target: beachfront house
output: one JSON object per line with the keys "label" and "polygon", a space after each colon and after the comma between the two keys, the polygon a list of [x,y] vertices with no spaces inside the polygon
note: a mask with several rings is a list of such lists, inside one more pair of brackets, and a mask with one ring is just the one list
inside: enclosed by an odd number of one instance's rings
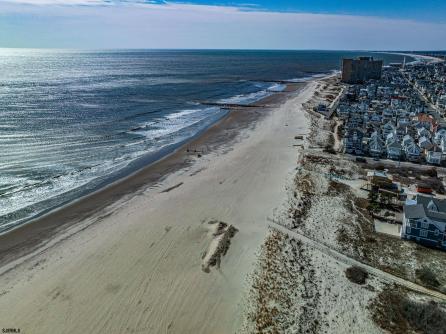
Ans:
{"label": "beachfront house", "polygon": [[390,159],[395,160],[399,160],[401,159],[402,151],[402,146],[395,140],[391,140],[387,143],[386,147],[387,151],[387,157]]}
{"label": "beachfront house", "polygon": [[351,129],[346,132],[346,133],[343,141],[345,153],[347,153],[359,155],[363,155],[363,141],[364,135],[362,131],[358,129]]}
{"label": "beachfront house", "polygon": [[411,162],[418,162],[420,161],[422,156],[421,153],[421,149],[413,142],[411,142],[411,143],[404,147],[404,149],[405,155],[407,160]]}
{"label": "beachfront house", "polygon": [[384,149],[384,143],[377,131],[373,132],[369,140],[368,144],[369,154],[373,157],[381,157],[383,153]]}
{"label": "beachfront house", "polygon": [[372,188],[377,188],[390,189],[394,188],[392,178],[386,173],[387,172],[374,170],[372,171],[367,172],[367,179],[368,183],[371,187]]}
{"label": "beachfront house", "polygon": [[442,159],[443,155],[441,150],[439,147],[435,146],[428,150],[426,152],[426,162],[430,164],[439,165],[441,164]]}
{"label": "beachfront house", "polygon": [[398,141],[399,142],[396,137],[396,136],[395,132],[392,132],[388,134],[386,140],[386,145],[387,145],[392,142],[394,141]]}
{"label": "beachfront house", "polygon": [[446,251],[446,200],[427,196],[418,195],[412,200],[407,200],[404,206],[403,221],[401,232],[401,238],[414,241],[427,246],[440,248]]}
{"label": "beachfront house", "polygon": [[408,135],[408,134],[404,136],[402,140],[402,144],[403,146],[407,146],[415,142],[411,135]]}

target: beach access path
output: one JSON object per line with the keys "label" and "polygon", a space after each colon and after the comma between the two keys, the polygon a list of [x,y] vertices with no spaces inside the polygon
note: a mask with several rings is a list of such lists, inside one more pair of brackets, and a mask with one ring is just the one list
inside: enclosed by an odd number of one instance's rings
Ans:
{"label": "beach access path", "polygon": [[375,276],[388,283],[394,283],[408,289],[437,299],[441,301],[446,301],[446,295],[438,291],[432,290],[402,278],[361,262],[338,251],[319,241],[313,239],[303,234],[285,227],[269,219],[270,223],[270,227],[278,231],[303,242],[311,247],[336,260],[347,265],[360,267],[368,273]]}
{"label": "beach access path", "polygon": [[[168,176],[160,185],[140,192],[126,201],[117,203],[98,215],[99,219],[92,224],[92,219],[87,219],[76,226],[77,231],[19,261],[0,275],[0,326],[6,328],[19,328],[25,333],[234,333],[241,324],[243,301],[249,288],[248,277],[254,268],[258,252],[268,231],[268,218],[286,202],[288,182],[293,178],[299,153],[294,136],[308,133],[307,119],[301,105],[313,95],[317,82],[309,82],[298,94],[271,111],[252,128],[243,131],[239,139],[228,148],[205,155],[191,166]],[[220,268],[212,267],[209,274],[201,271],[202,259],[212,239],[208,222],[214,220],[221,221],[235,226],[238,230],[221,262]]]}

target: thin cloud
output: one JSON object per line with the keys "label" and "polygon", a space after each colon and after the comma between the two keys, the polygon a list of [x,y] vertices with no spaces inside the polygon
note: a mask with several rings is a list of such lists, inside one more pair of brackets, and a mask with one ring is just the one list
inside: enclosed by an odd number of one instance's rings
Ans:
{"label": "thin cloud", "polygon": [[110,6],[115,5],[141,5],[148,4],[146,5],[157,4],[166,4],[166,2],[161,0],[6,0],[3,2],[14,4],[39,5],[46,5],[69,6],[79,5],[82,6],[86,6],[90,5],[95,6],[99,5],[103,6],[106,5]]}
{"label": "thin cloud", "polygon": [[[70,6],[62,6],[55,0],[16,0],[27,1],[27,5],[9,3],[9,5],[0,4],[0,47],[111,48],[224,48],[247,49],[345,49],[397,50],[446,49],[446,24],[347,15],[275,12],[268,12],[253,9],[246,11],[238,7],[183,4],[168,2],[161,5],[146,1],[133,2],[111,2],[92,0],[69,0]],[[39,6],[51,2],[55,6]]]}
{"label": "thin cloud", "polygon": [[65,5],[69,6],[76,5],[103,5],[108,3],[107,1],[99,0],[7,0],[6,3],[16,4],[33,5]]}

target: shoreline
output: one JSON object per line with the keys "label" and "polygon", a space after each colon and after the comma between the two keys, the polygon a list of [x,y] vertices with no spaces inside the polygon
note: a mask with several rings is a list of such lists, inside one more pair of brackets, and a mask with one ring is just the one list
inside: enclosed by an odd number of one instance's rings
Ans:
{"label": "shoreline", "polygon": [[[314,333],[381,333],[387,331],[404,333],[419,330],[427,333],[431,329],[425,325],[412,325],[420,320],[414,314],[399,310],[400,305],[417,305],[421,314],[432,305],[438,308],[439,314],[445,315],[446,277],[441,269],[446,260],[442,251],[424,247],[378,231],[375,225],[378,220],[369,209],[370,201],[368,192],[362,188],[367,181],[367,173],[376,169],[373,165],[359,163],[342,153],[338,143],[342,134],[339,130],[339,117],[328,119],[313,111],[313,107],[322,101],[342,92],[342,83],[327,80],[318,94],[304,106],[311,123],[306,147],[301,150],[293,184],[289,187],[288,204],[285,209],[269,220],[270,232],[262,246],[256,269],[251,280],[251,291],[246,303],[245,320],[241,333],[269,333],[273,332]],[[435,286],[419,274],[426,271],[435,279]],[[390,170],[391,176],[399,176],[395,168]],[[354,271],[361,272],[363,276],[350,274]]]}
{"label": "shoreline", "polygon": [[[295,137],[308,134],[308,120],[303,111],[303,104],[312,97],[318,85],[318,79],[307,83],[296,93],[282,94],[276,108],[235,112],[230,114],[196,143],[196,147],[207,144],[211,147],[209,154],[203,156],[187,168],[175,169],[179,162],[184,162],[185,152],[177,153],[180,158],[163,160],[157,171],[173,171],[159,183],[150,187],[144,178],[140,179],[148,187],[135,191],[135,181],[125,183],[130,192],[119,200],[116,193],[112,205],[83,219],[76,217],[78,223],[53,228],[58,237],[34,246],[34,250],[17,247],[10,250],[17,254],[28,251],[29,256],[23,256],[3,267],[3,272],[0,276],[0,308],[7,310],[0,315],[2,325],[36,333],[59,332],[81,333],[166,332],[225,333],[237,331],[242,322],[243,299],[247,292],[247,281],[254,268],[259,250],[268,233],[268,218],[281,211],[286,200],[289,183],[294,176],[301,146],[305,142]],[[48,237],[50,229],[43,229],[39,232]],[[90,200],[86,203],[93,207],[97,204]]]}
{"label": "shoreline", "polygon": [[[6,225],[12,223],[12,227],[0,229],[0,238],[5,235],[28,224],[34,223],[59,210],[62,210],[73,205],[77,202],[101,192],[114,185],[123,182],[128,179],[177,153],[177,151],[185,149],[196,141],[203,135],[227,117],[230,113],[234,112],[233,108],[229,108],[226,113],[217,118],[214,122],[204,127],[192,136],[177,143],[171,144],[157,151],[149,153],[132,161],[125,167],[108,175],[104,175],[101,180],[94,186],[90,188],[80,189],[77,197],[70,197],[51,207],[48,207],[28,217],[20,219],[14,222],[7,223]],[[292,93],[298,90],[306,81],[291,83],[284,84],[285,88],[281,91],[269,91],[270,94],[256,101],[246,103],[247,107],[258,104],[265,105],[272,103],[278,103],[282,95]],[[47,201],[52,200],[52,198],[44,200]],[[67,193],[71,192],[68,189]],[[81,187],[89,186],[87,185]]]}
{"label": "shoreline", "polygon": [[[123,177],[118,177],[111,182],[79,197],[68,201],[54,208],[50,208],[30,219],[7,230],[0,234],[0,268],[21,257],[31,252],[43,242],[62,230],[90,217],[103,210],[107,207],[127,196],[131,196],[147,188],[155,186],[171,174],[189,167],[198,159],[194,152],[187,152],[189,147],[204,147],[213,146],[211,151],[228,144],[237,136],[238,132],[258,121],[263,116],[259,114],[261,110],[268,112],[282,103],[292,95],[297,93],[307,85],[312,80],[304,82],[289,83],[283,91],[276,92],[253,103],[256,104],[270,105],[265,108],[252,108],[240,110],[230,110],[222,117],[214,123],[183,142],[161,157]],[[219,138],[219,132],[227,132],[229,128],[233,132],[231,138]],[[19,254],[10,254],[17,249],[21,249]],[[203,157],[210,152],[202,153]],[[61,219],[64,223],[58,223]],[[90,203],[94,203],[93,207]]]}
{"label": "shoreline", "polygon": [[396,52],[387,52],[385,53],[399,55],[412,58],[413,60],[408,63],[417,62],[421,60],[419,59],[422,59],[429,63],[433,63],[444,62],[444,60],[440,58],[431,56],[427,56],[425,55],[412,53]]}

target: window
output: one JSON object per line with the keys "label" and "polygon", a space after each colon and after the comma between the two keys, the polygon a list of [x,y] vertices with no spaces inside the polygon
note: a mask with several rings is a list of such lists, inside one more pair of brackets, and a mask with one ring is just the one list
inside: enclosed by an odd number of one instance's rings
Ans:
{"label": "window", "polygon": [[426,229],[430,228],[429,227],[429,223],[425,221],[424,220],[421,224],[421,228]]}
{"label": "window", "polygon": [[428,235],[428,231],[426,230],[420,230],[420,237],[422,237],[426,238]]}
{"label": "window", "polygon": [[406,234],[411,234],[411,228],[412,227],[408,226],[406,228]]}
{"label": "window", "polygon": [[439,235],[439,231],[437,228],[435,231],[435,236],[438,236]]}
{"label": "window", "polygon": [[413,228],[417,228],[417,222],[416,221],[412,221],[410,224],[411,227]]}

